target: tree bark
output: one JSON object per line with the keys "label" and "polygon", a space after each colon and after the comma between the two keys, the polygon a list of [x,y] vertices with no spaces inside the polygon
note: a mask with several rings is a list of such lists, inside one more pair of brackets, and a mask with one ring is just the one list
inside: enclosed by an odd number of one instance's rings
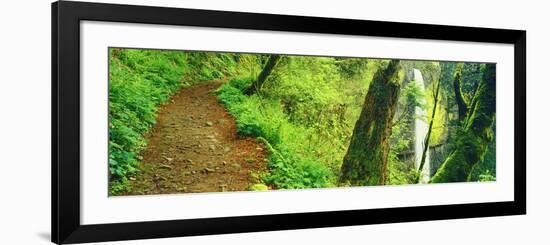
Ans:
{"label": "tree bark", "polygon": [[343,160],[343,164],[341,170],[340,183],[344,184],[359,185],[363,186],[368,185],[384,185],[387,180],[387,158],[389,150],[389,139],[391,135],[392,121],[395,113],[400,86],[398,81],[399,60],[392,60],[385,69],[379,69],[376,73],[370,86],[359,118],[356,123],[349,147]]}
{"label": "tree bark", "polygon": [[[471,117],[473,109],[475,108],[477,101],[477,99],[479,98],[475,97],[470,101],[468,108],[468,112],[466,116],[467,120]],[[481,83],[479,81],[477,86],[475,92],[474,90],[474,95],[476,94],[479,88]],[[480,65],[478,65],[477,72],[480,72]],[[464,123],[463,126],[466,126],[466,123]]]}
{"label": "tree bark", "polygon": [[463,96],[461,89],[462,85],[460,84],[462,83],[461,72],[463,67],[463,63],[459,63],[455,69],[454,79],[453,83],[455,96],[458,107],[459,121],[462,121],[465,117],[468,111],[468,107]]}
{"label": "tree bark", "polygon": [[419,175],[415,178],[415,183],[418,183],[420,179],[420,176],[422,173],[423,168],[426,160],[427,152],[429,148],[429,143],[433,126],[435,115],[436,113],[439,96],[440,86],[442,78],[442,76],[440,75],[434,97],[434,103],[430,121],[427,134],[425,138],[423,150],[421,160],[418,171],[419,171]]}
{"label": "tree bark", "polygon": [[246,94],[249,95],[256,93],[267,79],[282,56],[278,55],[270,55],[270,56],[267,62],[262,71],[258,77],[256,81],[253,82],[251,86],[247,89]]}
{"label": "tree bark", "polygon": [[496,101],[496,85],[495,70],[496,68],[494,64],[487,64],[484,71],[483,78],[475,95],[473,100],[477,101],[473,110],[466,123],[466,127],[457,133],[456,149],[451,154],[445,161],[432,178],[430,182],[434,183],[455,182],[460,182],[467,181],[470,173],[473,167],[483,156],[486,152],[489,145],[493,138],[493,134],[492,127],[495,119]]}

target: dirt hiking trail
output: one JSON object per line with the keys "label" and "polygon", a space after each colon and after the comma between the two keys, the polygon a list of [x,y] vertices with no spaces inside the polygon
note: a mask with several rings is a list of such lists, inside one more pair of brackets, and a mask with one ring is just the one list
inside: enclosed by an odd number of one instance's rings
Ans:
{"label": "dirt hiking trail", "polygon": [[247,190],[249,186],[259,182],[258,173],[266,170],[266,151],[265,146],[250,138],[238,136],[236,130],[235,119],[224,110],[213,93],[223,82],[219,81],[208,81],[181,90],[172,97],[172,101],[160,107],[156,125],[152,129],[146,136],[148,144],[141,154],[142,159],[139,168],[142,171],[130,179],[131,192],[122,195],[130,195],[182,193],[237,191]]}

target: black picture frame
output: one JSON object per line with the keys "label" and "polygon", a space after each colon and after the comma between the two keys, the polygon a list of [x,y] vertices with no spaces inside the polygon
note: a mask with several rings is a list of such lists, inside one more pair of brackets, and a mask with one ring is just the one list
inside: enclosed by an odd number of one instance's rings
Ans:
{"label": "black picture frame", "polygon": [[[526,31],[513,30],[374,21],[279,15],[141,6],[63,1],[52,3],[52,160],[52,221],[51,226],[52,242],[60,244],[201,235],[342,226],[479,217],[526,214]],[[314,33],[425,39],[514,44],[514,58],[515,120],[514,141],[515,148],[514,171],[514,201],[502,202],[445,205],[302,213],[161,221],[84,225],[80,223],[80,51],[80,24],[83,20],[171,25]]]}

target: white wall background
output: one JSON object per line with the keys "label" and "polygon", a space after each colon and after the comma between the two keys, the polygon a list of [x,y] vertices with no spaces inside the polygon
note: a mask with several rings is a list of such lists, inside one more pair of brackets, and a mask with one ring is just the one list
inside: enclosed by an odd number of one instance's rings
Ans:
{"label": "white wall background", "polygon": [[[436,0],[351,1],[287,0],[268,1],[246,0],[159,0],[120,0],[119,3],[128,3],[239,11],[303,15],[426,23],[521,29],[528,30],[527,57],[527,88],[528,98],[527,121],[528,207],[526,216],[487,218],[332,228],[222,235],[109,243],[104,244],[300,244],[341,244],[346,243],[401,244],[549,244],[548,232],[550,213],[550,164],[547,159],[549,133],[548,122],[549,103],[547,99],[550,89],[548,78],[550,32],[546,24],[550,19],[547,12],[549,8],[544,1],[488,1],[464,0],[451,2]],[[4,2],[0,11],[0,136],[0,244],[48,244],[50,225],[50,1],[38,0]]]}

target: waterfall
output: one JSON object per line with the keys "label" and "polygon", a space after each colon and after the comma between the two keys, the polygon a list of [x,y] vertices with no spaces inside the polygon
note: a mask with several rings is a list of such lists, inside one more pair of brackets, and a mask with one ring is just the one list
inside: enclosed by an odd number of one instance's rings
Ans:
{"label": "waterfall", "polygon": [[[415,107],[415,166],[418,170],[421,162],[424,145],[425,138],[428,132],[427,111],[423,108],[419,107]],[[419,183],[428,183],[430,176],[430,161],[429,148],[426,153],[426,157]],[[417,69],[414,69],[414,74],[413,81],[417,83],[421,91],[424,91],[425,86],[421,71]],[[421,98],[422,105],[425,103],[425,99]]]}

